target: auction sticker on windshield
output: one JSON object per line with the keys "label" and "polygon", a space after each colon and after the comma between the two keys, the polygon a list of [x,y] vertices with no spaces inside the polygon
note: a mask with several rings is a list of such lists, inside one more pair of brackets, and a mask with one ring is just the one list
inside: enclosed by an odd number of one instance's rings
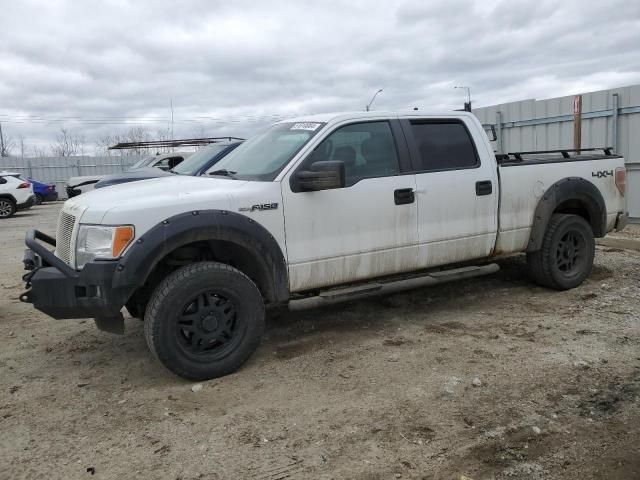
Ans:
{"label": "auction sticker on windshield", "polygon": [[302,123],[297,123],[293,125],[290,129],[291,130],[304,130],[315,131],[322,124],[318,123],[304,122]]}

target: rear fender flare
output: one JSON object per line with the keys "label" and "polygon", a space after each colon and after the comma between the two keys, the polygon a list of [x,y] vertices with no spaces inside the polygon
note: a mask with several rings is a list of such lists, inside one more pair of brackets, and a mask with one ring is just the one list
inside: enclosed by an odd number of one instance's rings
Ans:
{"label": "rear fender flare", "polygon": [[603,237],[606,233],[606,206],[602,195],[596,186],[581,177],[568,177],[557,182],[548,189],[541,198],[535,210],[531,232],[526,251],[531,252],[540,250],[549,221],[556,208],[566,202],[572,200],[577,201],[589,214],[591,227],[595,237]]}

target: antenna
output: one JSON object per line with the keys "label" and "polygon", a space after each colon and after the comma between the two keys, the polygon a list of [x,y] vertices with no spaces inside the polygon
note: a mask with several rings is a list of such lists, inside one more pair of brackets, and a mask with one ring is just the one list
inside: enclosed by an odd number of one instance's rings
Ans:
{"label": "antenna", "polygon": [[366,111],[370,111],[370,108],[376,97],[379,93],[383,92],[383,89],[379,89],[373,96],[371,99],[371,101],[365,106]]}

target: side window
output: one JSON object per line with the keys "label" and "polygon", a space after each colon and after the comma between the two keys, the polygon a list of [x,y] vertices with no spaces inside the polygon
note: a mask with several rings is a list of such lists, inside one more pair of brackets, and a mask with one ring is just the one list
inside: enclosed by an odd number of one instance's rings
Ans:
{"label": "side window", "polygon": [[362,179],[376,177],[397,175],[399,171],[398,157],[395,144],[389,123],[385,121],[352,124],[342,127],[333,132],[325,139],[319,145],[303,163],[301,169],[309,168],[312,163],[319,161],[337,160],[345,162],[345,186],[350,186]]}
{"label": "side window", "polygon": [[183,157],[173,157],[169,159],[169,163],[168,165],[170,169],[172,169],[183,161]]}
{"label": "side window", "polygon": [[159,168],[163,170],[167,170],[172,168],[178,164],[182,161],[182,157],[167,157],[155,163],[154,167]]}
{"label": "side window", "polygon": [[163,169],[167,169],[169,164],[169,158],[165,158],[160,160],[153,165],[154,167]]}
{"label": "side window", "polygon": [[479,163],[473,142],[467,130],[463,124],[458,122],[444,122],[443,123],[412,121],[410,125],[419,155],[417,171],[435,171],[439,170],[475,168]]}

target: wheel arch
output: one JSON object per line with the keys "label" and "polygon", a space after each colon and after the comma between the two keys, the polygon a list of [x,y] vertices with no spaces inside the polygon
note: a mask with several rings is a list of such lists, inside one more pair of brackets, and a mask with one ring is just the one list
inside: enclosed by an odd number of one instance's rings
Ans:
{"label": "wheel arch", "polygon": [[268,230],[249,217],[232,212],[220,210],[202,210],[184,213],[171,217],[158,224],[136,240],[119,262],[113,282],[114,288],[129,286],[135,286],[131,294],[144,285],[163,263],[173,255],[178,255],[177,262],[183,256],[186,263],[193,263],[189,256],[191,251],[195,255],[206,255],[203,259],[219,261],[230,264],[243,272],[255,282],[265,299],[265,303],[276,304],[285,302],[289,299],[288,278],[285,257],[277,242]]}
{"label": "wheel arch", "polygon": [[532,228],[526,252],[536,252],[541,248],[544,235],[552,215],[556,213],[565,213],[579,215],[588,222],[596,238],[606,235],[606,206],[602,195],[596,186],[583,178],[577,177],[568,177],[557,182],[547,189],[539,201],[534,214]]}

